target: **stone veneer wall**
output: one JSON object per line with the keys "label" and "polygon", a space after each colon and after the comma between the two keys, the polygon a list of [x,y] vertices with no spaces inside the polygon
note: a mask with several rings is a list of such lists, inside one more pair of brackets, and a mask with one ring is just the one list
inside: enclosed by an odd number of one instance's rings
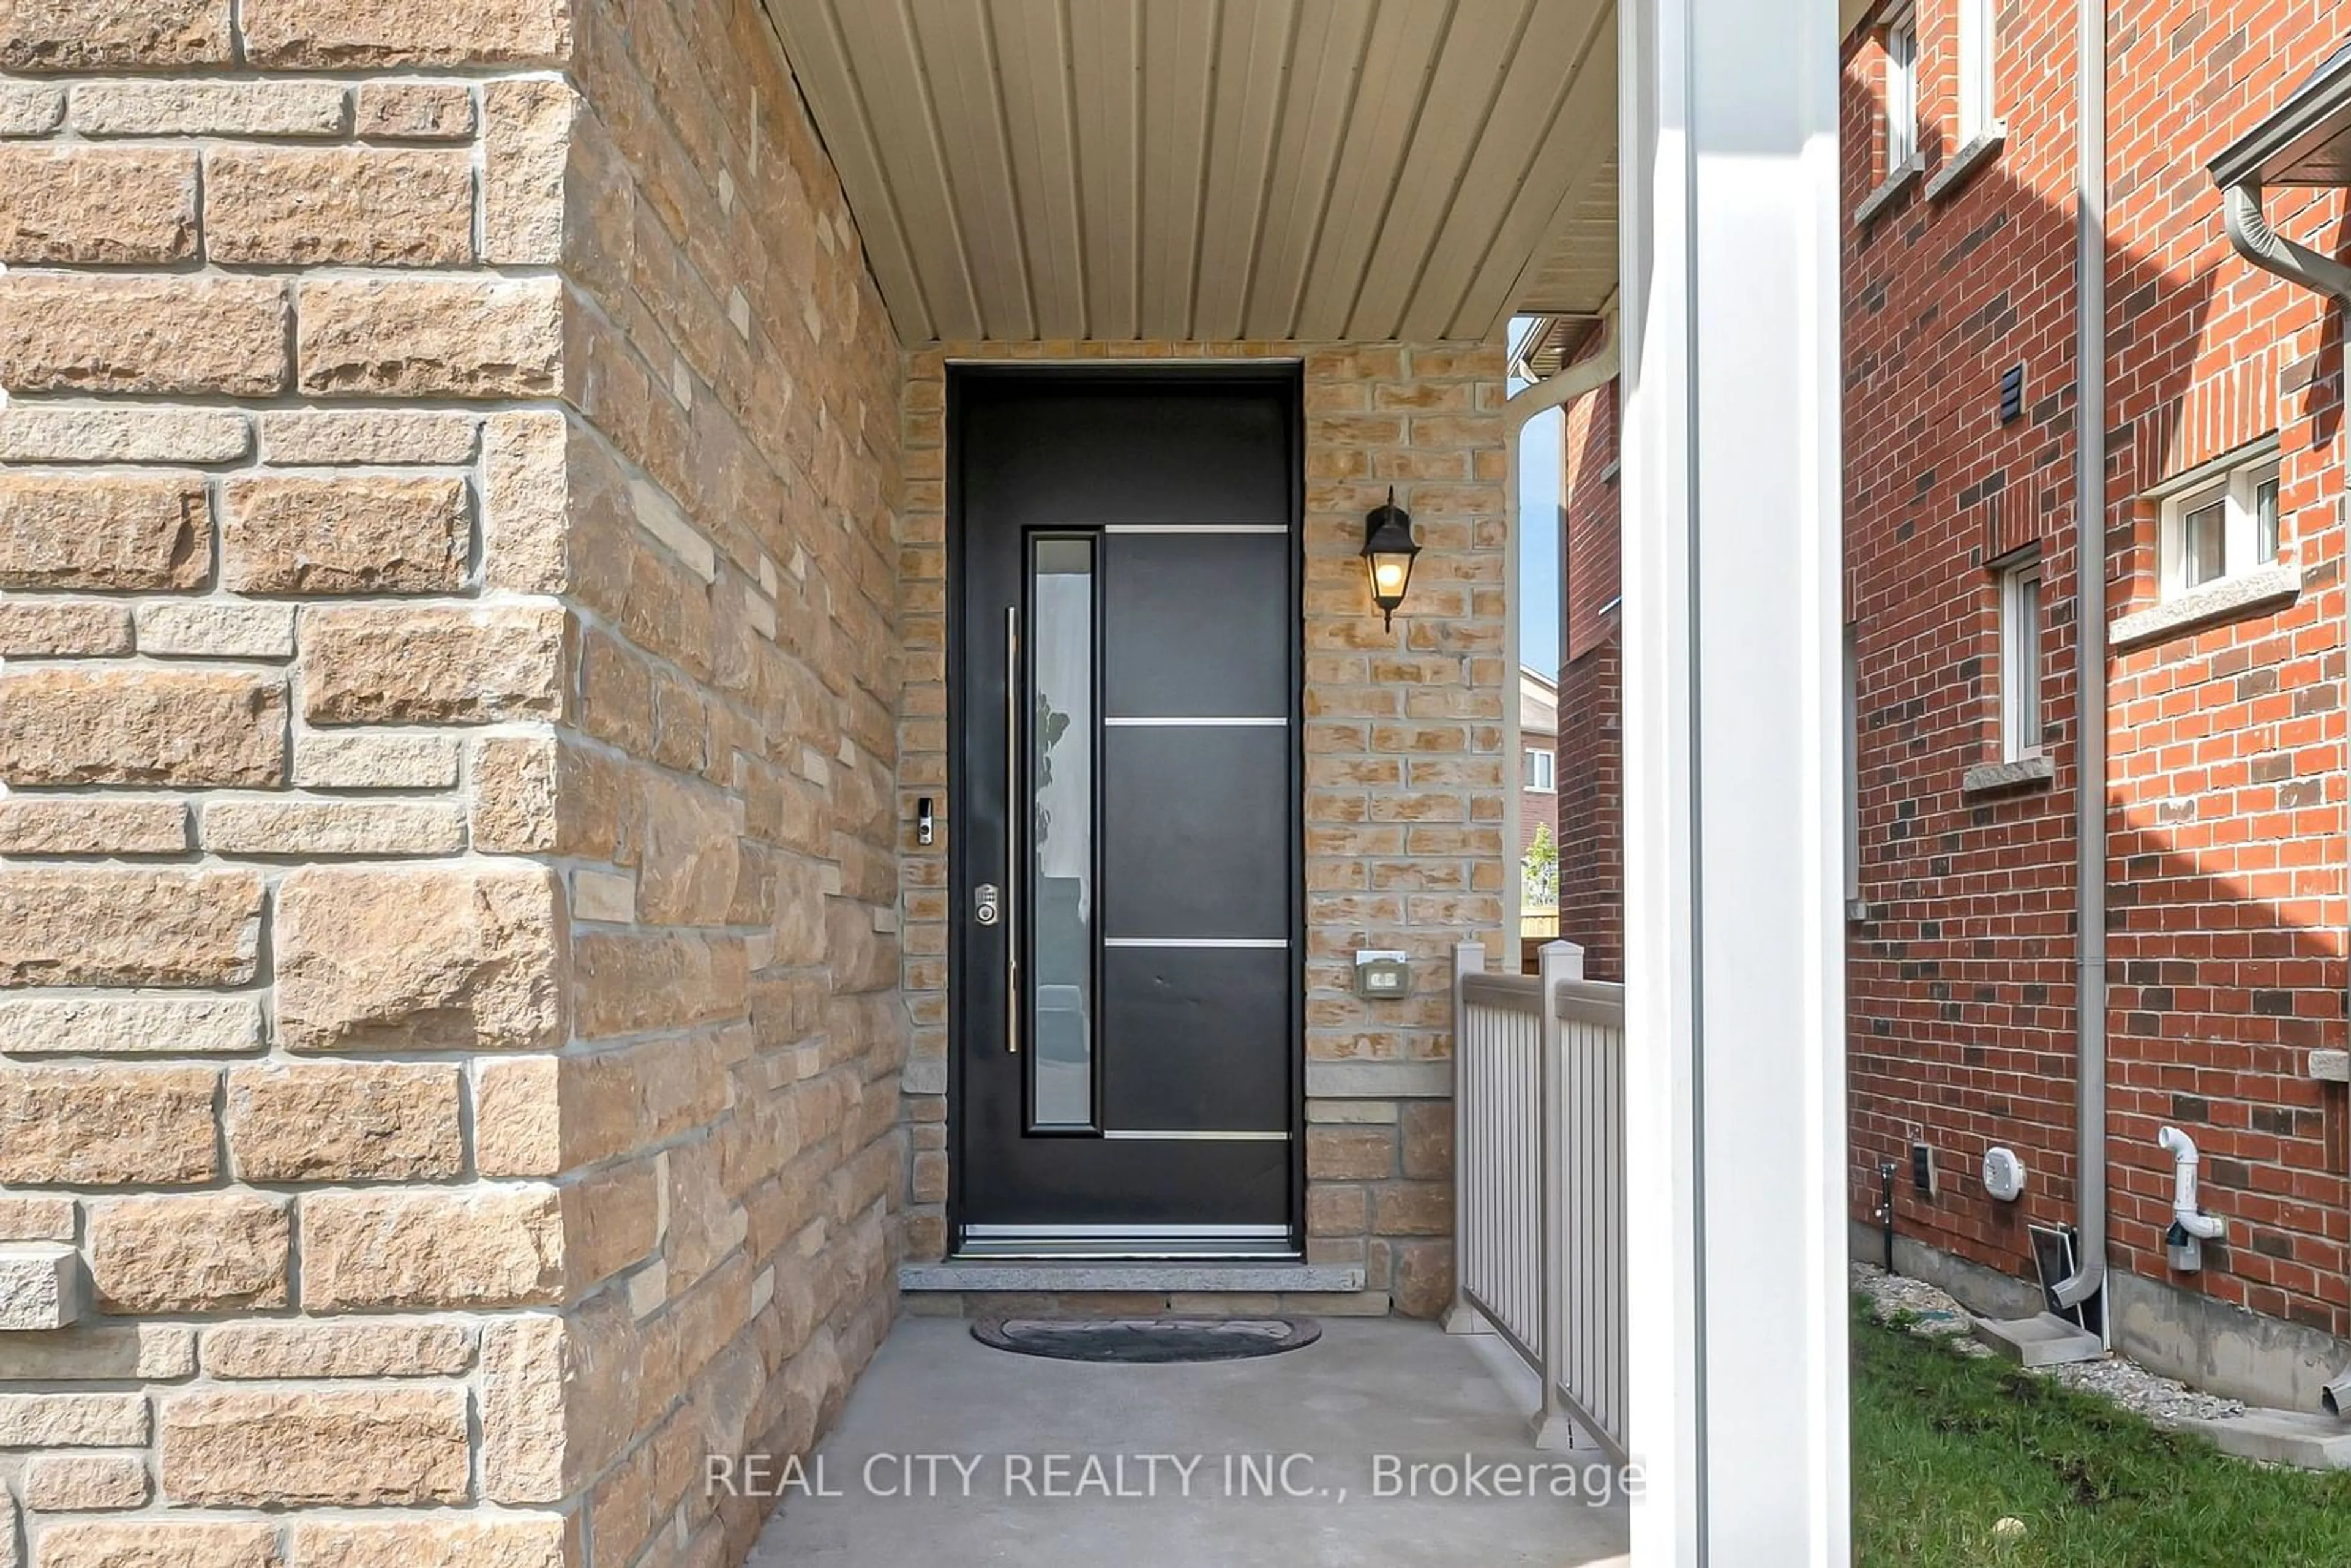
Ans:
{"label": "stone veneer wall", "polygon": [[838,191],[755,0],[30,0],[0,9],[0,1564],[9,1568],[601,1568],[738,1561],[761,1507],[705,1497],[705,1452],[803,1450],[831,1416],[894,1311],[889,1237],[901,1166],[893,850],[898,356]]}
{"label": "stone veneer wall", "polygon": [[[1485,940],[1490,967],[1505,967],[1508,886],[1504,810],[1517,779],[1506,726],[1516,683],[1505,627],[1509,492],[1503,352],[1498,346],[1052,342],[948,345],[912,355],[907,371],[900,571],[906,665],[900,740],[900,821],[911,823],[915,796],[946,797],[944,369],[949,361],[1296,358],[1303,361],[1305,418],[1306,1079],[1309,1260],[1365,1266],[1363,1296],[1289,1303],[1321,1310],[1438,1313],[1451,1299],[1450,956],[1457,941]],[[901,837],[906,998],[915,1025],[904,1081],[911,1136],[909,1256],[935,1260],[945,1251],[947,1186],[947,832],[946,822],[930,850]],[[1392,632],[1370,603],[1360,556],[1363,517],[1394,486],[1425,547]],[[1367,946],[1411,953],[1416,995],[1402,1002],[1364,1002],[1353,994],[1353,952]],[[1264,1304],[1208,1296],[1176,1303],[1198,1310],[1262,1310]]]}

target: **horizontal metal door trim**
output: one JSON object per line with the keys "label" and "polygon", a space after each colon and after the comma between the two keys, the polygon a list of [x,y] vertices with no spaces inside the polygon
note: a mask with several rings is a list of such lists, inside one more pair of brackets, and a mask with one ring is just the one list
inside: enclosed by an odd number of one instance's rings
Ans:
{"label": "horizontal metal door trim", "polygon": [[1292,946],[1288,938],[1266,938],[1105,937],[1102,945],[1107,947],[1135,948],[1224,948],[1285,949]]}
{"label": "horizontal metal door trim", "polygon": [[1288,727],[1290,722],[1287,716],[1136,716],[1105,717],[1102,722],[1107,727]]}
{"label": "horizontal metal door trim", "polygon": [[1104,524],[1102,531],[1110,534],[1201,535],[1214,534],[1288,535],[1292,530],[1286,525],[1208,524]]}
{"label": "horizontal metal door trim", "polygon": [[1292,1135],[1287,1131],[1219,1130],[1162,1130],[1105,1129],[1101,1135],[1105,1139],[1132,1140],[1221,1142],[1290,1142]]}
{"label": "horizontal metal door trim", "polygon": [[998,1224],[975,1223],[965,1226],[966,1236],[977,1239],[1012,1238],[1035,1239],[1087,1239],[1105,1237],[1147,1239],[1227,1238],[1250,1238],[1286,1239],[1290,1233],[1287,1225],[1155,1224],[1076,1223]]}

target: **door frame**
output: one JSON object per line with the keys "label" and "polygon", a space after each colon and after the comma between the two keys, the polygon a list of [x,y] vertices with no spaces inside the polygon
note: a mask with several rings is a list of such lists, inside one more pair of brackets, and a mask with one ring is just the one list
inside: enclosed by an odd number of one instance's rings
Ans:
{"label": "door frame", "polygon": [[[1050,381],[1062,385],[1228,382],[1283,388],[1289,413],[1289,591],[1293,634],[1288,643],[1290,716],[1289,844],[1291,905],[1287,1011],[1289,1021],[1290,1227],[1292,1249],[1302,1258],[1305,1246],[1305,970],[1308,934],[1304,832],[1305,752],[1305,432],[1302,361],[1292,357],[1217,361],[1002,361],[956,358],[946,361],[944,374],[945,655],[947,777],[942,789],[948,835],[946,885],[947,1052],[946,1130],[948,1183],[946,1215],[947,1257],[963,1253],[965,1238],[964,1066],[969,1023],[962,1002],[968,875],[964,836],[957,829],[963,779],[1000,759],[974,756],[964,726],[966,535],[960,471],[962,406],[965,389],[977,382]],[[1029,919],[1028,901],[1022,899],[1019,918]]]}

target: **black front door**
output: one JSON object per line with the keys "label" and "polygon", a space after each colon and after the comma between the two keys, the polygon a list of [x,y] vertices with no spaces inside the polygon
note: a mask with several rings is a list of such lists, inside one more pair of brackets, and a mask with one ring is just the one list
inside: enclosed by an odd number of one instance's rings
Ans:
{"label": "black front door", "polygon": [[1029,1255],[1280,1254],[1297,1249],[1301,1009],[1299,390],[1294,371],[953,371],[947,412],[953,648],[954,1221],[962,1252]]}

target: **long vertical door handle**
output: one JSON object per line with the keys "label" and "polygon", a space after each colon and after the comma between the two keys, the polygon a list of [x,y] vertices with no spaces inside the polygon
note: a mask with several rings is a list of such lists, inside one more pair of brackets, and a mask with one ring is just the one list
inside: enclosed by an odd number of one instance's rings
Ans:
{"label": "long vertical door handle", "polygon": [[1022,841],[1020,823],[1027,806],[1021,796],[1021,705],[1020,612],[1017,604],[1007,609],[1006,695],[1005,698],[1007,747],[1006,872],[1003,894],[1007,988],[1006,1035],[1008,1053],[1017,1054],[1020,1048],[1021,1022],[1019,961],[1021,936],[1018,914],[1018,891],[1020,885],[1019,847]]}

